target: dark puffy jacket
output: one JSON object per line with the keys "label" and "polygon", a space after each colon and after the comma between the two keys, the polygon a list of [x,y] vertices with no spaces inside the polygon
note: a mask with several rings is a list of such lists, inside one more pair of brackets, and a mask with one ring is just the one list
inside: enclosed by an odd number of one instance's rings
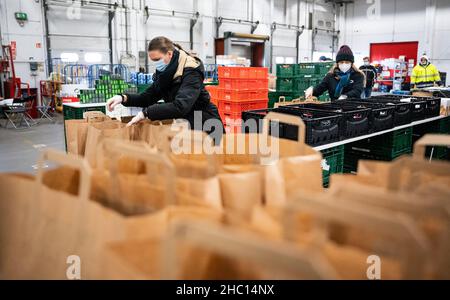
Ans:
{"label": "dark puffy jacket", "polygon": [[[359,72],[353,70],[350,76],[350,80],[348,84],[343,88],[342,95],[346,95],[349,98],[360,98],[364,88],[364,82],[365,78],[364,75]],[[318,97],[324,93],[324,92],[328,91],[330,97],[332,101],[338,98],[334,97],[335,91],[339,81],[336,74],[328,73],[323,79],[319,85],[315,86],[313,92],[313,96]]]}
{"label": "dark puffy jacket", "polygon": [[366,78],[366,87],[369,88],[369,87],[372,88],[374,84],[375,79],[377,74],[377,70],[374,66],[370,65],[361,65],[359,69],[365,74]]}
{"label": "dark puffy jacket", "polygon": [[[192,129],[203,130],[200,128],[194,128],[194,111],[200,111],[202,115],[202,123],[210,119],[214,119],[221,120],[216,106],[210,102],[210,96],[203,83],[204,79],[204,68],[203,64],[200,60],[188,55],[182,49],[180,52],[179,63],[170,88],[161,91],[157,83],[158,78],[154,76],[155,82],[146,90],[140,94],[126,94],[128,99],[124,106],[143,107],[144,114],[151,120],[175,119],[180,118],[188,120]],[[156,103],[163,98],[165,103]],[[206,130],[209,133],[213,130]]]}

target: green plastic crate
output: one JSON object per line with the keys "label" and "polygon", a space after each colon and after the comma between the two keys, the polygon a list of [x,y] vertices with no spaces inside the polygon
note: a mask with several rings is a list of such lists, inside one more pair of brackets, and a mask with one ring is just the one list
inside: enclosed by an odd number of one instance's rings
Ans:
{"label": "green plastic crate", "polygon": [[294,64],[277,64],[276,69],[276,74],[277,78],[293,78],[296,74],[296,70],[298,67],[298,65]]}
{"label": "green plastic crate", "polygon": [[277,78],[276,84],[276,88],[277,92],[289,92],[287,93],[293,92],[294,88],[294,79],[292,78]]}
{"label": "green plastic crate", "polygon": [[294,90],[301,95],[304,95],[304,91],[310,87],[311,85],[309,80],[304,80],[296,79],[294,83]]}
{"label": "green plastic crate", "polygon": [[296,94],[292,93],[282,92],[269,92],[269,99],[268,106],[269,108],[273,108],[275,104],[275,103],[279,102],[279,98],[283,96],[285,97],[285,101],[291,101],[296,98],[297,98]]}
{"label": "green plastic crate", "polygon": [[322,163],[323,186],[328,188],[331,174],[338,174],[343,173],[344,169],[344,149],[345,149],[344,145],[333,147],[334,148],[326,149],[321,151],[323,159]]}
{"label": "green plastic crate", "polygon": [[313,63],[300,63],[299,65],[298,63],[297,71],[295,75],[315,74],[316,74],[316,65]]}
{"label": "green plastic crate", "polygon": [[404,154],[412,153],[412,128],[407,128],[405,129],[401,129],[385,134],[371,138],[360,141],[355,142],[347,145],[353,151],[361,152],[372,156],[375,158],[384,158],[387,160],[391,160],[396,158]]}
{"label": "green plastic crate", "polygon": [[316,69],[316,74],[320,75],[324,75],[328,73],[333,66],[334,64],[334,62],[328,62],[324,63],[317,63],[316,66],[315,71]]}

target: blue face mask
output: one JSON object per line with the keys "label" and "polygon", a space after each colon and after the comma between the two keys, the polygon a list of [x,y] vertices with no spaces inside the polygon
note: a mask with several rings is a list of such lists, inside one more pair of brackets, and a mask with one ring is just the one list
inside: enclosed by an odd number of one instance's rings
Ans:
{"label": "blue face mask", "polygon": [[166,64],[162,58],[156,62],[155,63],[156,69],[161,72],[162,72],[167,68],[168,64]]}

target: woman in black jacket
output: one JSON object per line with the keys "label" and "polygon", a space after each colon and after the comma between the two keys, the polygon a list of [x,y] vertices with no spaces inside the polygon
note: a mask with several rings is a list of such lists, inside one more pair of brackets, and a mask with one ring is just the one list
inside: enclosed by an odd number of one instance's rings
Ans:
{"label": "woman in black jacket", "polygon": [[[150,41],[148,49],[149,58],[156,64],[156,72],[153,77],[153,83],[147,90],[140,94],[129,94],[117,95],[107,101],[107,107],[109,111],[112,111],[116,105],[121,104],[125,106],[140,107],[144,108],[127,124],[130,126],[146,118],[153,120],[174,119],[180,118],[185,119],[190,123],[191,129],[204,131],[211,135],[213,139],[219,138],[223,132],[223,125],[216,106],[210,102],[210,96],[203,83],[204,79],[204,66],[200,59],[191,55],[184,51],[181,47],[165,37],[157,37]],[[156,103],[163,98],[164,103]],[[203,126],[207,120],[208,122],[207,126]]]}
{"label": "woman in black jacket", "polygon": [[364,88],[365,82],[365,76],[354,64],[354,57],[352,51],[348,46],[344,45],[339,50],[336,57],[336,64],[317,86],[308,88],[305,92],[305,97],[309,98],[312,96],[318,97],[326,91],[328,91],[331,100],[353,98],[360,98]]}

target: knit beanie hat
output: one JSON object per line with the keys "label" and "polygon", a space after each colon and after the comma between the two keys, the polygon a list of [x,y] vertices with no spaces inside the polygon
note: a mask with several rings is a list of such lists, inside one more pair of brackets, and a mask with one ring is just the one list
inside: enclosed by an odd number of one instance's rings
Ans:
{"label": "knit beanie hat", "polygon": [[336,62],[345,61],[351,61],[353,64],[354,62],[354,56],[352,51],[349,46],[345,45],[344,45],[342,46],[341,46],[337,54],[336,58]]}

